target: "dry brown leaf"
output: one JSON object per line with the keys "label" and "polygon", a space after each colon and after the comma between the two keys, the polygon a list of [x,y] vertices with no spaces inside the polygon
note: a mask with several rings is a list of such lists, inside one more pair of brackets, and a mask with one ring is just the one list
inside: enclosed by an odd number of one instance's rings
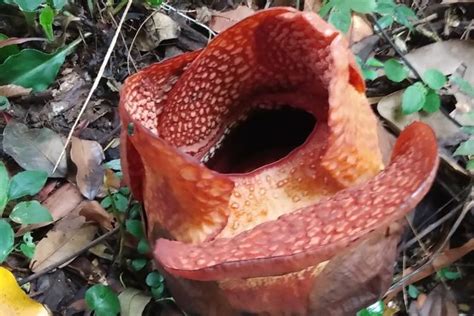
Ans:
{"label": "dry brown leaf", "polygon": [[414,65],[419,73],[422,74],[429,69],[434,68],[442,72],[446,75],[453,74],[460,65],[463,64],[467,67],[465,72],[464,79],[470,82],[474,82],[474,41],[452,40],[437,42],[411,51],[405,55],[408,61]]}
{"label": "dry brown leaf", "polygon": [[[86,223],[86,219],[83,216],[69,215],[58,221],[53,229],[42,239],[38,242],[34,256],[31,261],[30,268],[34,273],[56,264],[66,258],[72,255],[92,241],[98,229],[95,225]],[[61,265],[60,267],[67,265],[70,261]]]}
{"label": "dry brown leaf", "polygon": [[97,223],[102,227],[108,231],[112,230],[114,227],[115,220],[112,214],[106,211],[98,202],[94,200],[95,201],[84,201],[78,205],[76,209],[73,213],[78,214],[76,215],[84,216],[88,222],[93,222]]}
{"label": "dry brown leaf", "polygon": [[304,3],[304,11],[319,13],[320,10],[322,6],[322,0],[305,0]]}
{"label": "dry brown leaf", "polygon": [[71,143],[71,159],[75,164],[77,168],[76,182],[81,193],[87,198],[91,200],[95,198],[103,183],[104,173],[104,168],[101,164],[105,157],[101,146],[98,142],[86,140],[82,140],[73,136]]}
{"label": "dry brown leaf", "polygon": [[116,175],[114,171],[110,169],[106,169],[105,172],[105,179],[104,184],[106,191],[107,189],[112,190],[118,190],[121,186],[121,179]]}
{"label": "dry brown leaf", "polygon": [[210,23],[210,28],[216,32],[221,32],[235,24],[245,18],[254,14],[254,10],[246,6],[240,5],[236,9],[228,11],[222,12],[216,12],[215,11]]}
{"label": "dry brown leaf", "polygon": [[0,96],[11,97],[16,97],[29,95],[32,90],[31,88],[24,88],[24,87],[12,84],[8,84],[10,85],[4,85],[0,86]]}
{"label": "dry brown leaf", "polygon": [[177,22],[175,21],[167,15],[159,12],[158,12],[153,15],[153,17],[146,22],[144,27],[137,37],[136,46],[141,51],[150,51],[158,47],[161,42],[167,40],[177,39],[180,33],[180,28]]}
{"label": "dry brown leaf", "polygon": [[442,285],[438,285],[435,289],[430,292],[429,295],[420,295],[417,300],[412,302],[408,311],[410,316],[457,316],[458,312],[455,300],[452,294],[446,287]]}
{"label": "dry brown leaf", "polygon": [[373,35],[373,30],[372,26],[368,20],[364,17],[360,15],[356,14],[352,14],[352,20],[351,27],[350,27],[348,35],[347,35],[351,45],[360,41],[369,36]]}

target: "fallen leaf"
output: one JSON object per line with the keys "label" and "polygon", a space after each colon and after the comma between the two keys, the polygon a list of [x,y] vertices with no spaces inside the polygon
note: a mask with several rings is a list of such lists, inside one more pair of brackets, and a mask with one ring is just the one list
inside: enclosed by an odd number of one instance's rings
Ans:
{"label": "fallen leaf", "polygon": [[304,3],[304,11],[319,13],[320,10],[322,6],[322,0],[305,0]]}
{"label": "fallen leaf", "polygon": [[221,32],[235,24],[245,18],[251,16],[256,12],[254,10],[246,6],[241,5],[234,9],[229,11],[221,12],[216,12],[215,11],[210,23],[210,28],[216,32]]}
{"label": "fallen leaf", "polygon": [[64,145],[62,138],[53,131],[47,128],[37,129],[29,129],[26,125],[14,121],[10,121],[5,128],[3,134],[3,148],[4,152],[11,156],[24,170],[42,170],[48,172],[50,177],[64,177],[67,171],[67,164],[66,157],[62,158],[56,172],[52,172],[55,164],[61,153]]}
{"label": "fallen leaf", "polygon": [[152,297],[147,295],[142,291],[132,288],[126,288],[118,297],[120,302],[121,310],[121,316],[129,316],[142,315],[143,312],[148,303],[151,301]]}
{"label": "fallen leaf", "polygon": [[177,22],[175,21],[167,15],[156,11],[151,19],[146,22],[144,28],[139,34],[137,38],[136,43],[137,48],[141,51],[150,51],[158,47],[161,42],[167,40],[177,39],[180,33],[180,28]]}
{"label": "fallen leaf", "polygon": [[106,169],[105,172],[105,178],[104,185],[107,193],[107,190],[112,190],[112,192],[119,189],[121,185],[121,179],[110,169]]}
{"label": "fallen leaf", "polygon": [[417,301],[413,301],[410,305],[408,312],[410,316],[457,316],[458,312],[455,300],[452,294],[445,285],[439,285],[434,289],[432,290],[428,296],[423,295],[419,297]]}
{"label": "fallen leaf", "polygon": [[427,70],[434,68],[446,75],[453,74],[460,65],[463,64],[467,67],[464,75],[464,79],[470,82],[474,82],[474,41],[460,40],[447,40],[449,41],[436,42],[411,51],[404,56],[411,64],[415,65],[418,72],[422,74]]}
{"label": "fallen leaf", "polygon": [[29,95],[32,90],[31,88],[24,88],[24,87],[12,84],[8,84],[10,85],[6,85],[0,86],[0,96],[11,97],[16,97]]}
{"label": "fallen leaf", "polygon": [[0,40],[0,48],[12,45],[15,45],[24,43],[32,41],[46,41],[46,39],[44,38],[35,37],[25,38],[21,38],[11,37],[11,38]]}
{"label": "fallen leaf", "polygon": [[73,137],[71,143],[71,159],[75,164],[77,168],[76,182],[81,193],[87,198],[91,200],[95,198],[103,183],[104,175],[104,167],[102,166],[102,162],[105,158],[101,145],[97,141],[83,140]]}
{"label": "fallen leaf", "polygon": [[87,221],[91,221],[97,223],[102,227],[108,231],[112,230],[114,228],[114,224],[115,220],[113,215],[105,210],[98,202],[94,200],[95,201],[84,201],[80,204],[79,204],[74,212],[81,216],[85,217]]}
{"label": "fallen leaf", "polygon": [[358,14],[353,14],[352,17],[352,21],[351,26],[349,30],[348,37],[351,45],[360,41],[367,37],[373,35],[373,30],[372,26],[368,20],[364,17]]}
{"label": "fallen leaf", "polygon": [[[63,260],[63,259],[72,255],[92,241],[97,231],[97,227],[95,225],[86,223],[86,219],[84,217],[75,215],[69,215],[58,221],[51,231],[42,239],[38,242],[34,256],[31,261],[30,265],[30,269],[35,272],[45,269]],[[59,266],[62,267],[68,264],[71,260]]]}
{"label": "fallen leaf", "polygon": [[23,316],[47,316],[52,314],[40,303],[28,297],[25,292],[21,289],[12,273],[3,267],[0,267],[0,315]]}

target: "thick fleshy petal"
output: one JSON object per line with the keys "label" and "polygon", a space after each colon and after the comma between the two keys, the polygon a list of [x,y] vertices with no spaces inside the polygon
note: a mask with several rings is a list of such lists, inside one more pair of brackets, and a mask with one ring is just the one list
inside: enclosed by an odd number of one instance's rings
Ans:
{"label": "thick fleshy petal", "polygon": [[277,275],[297,271],[328,259],[372,230],[383,227],[402,217],[416,205],[430,188],[438,166],[437,145],[435,136],[430,127],[422,123],[413,123],[402,132],[395,145],[391,163],[388,168],[365,184],[353,187],[339,192],[332,197],[314,205],[282,216],[276,220],[267,222],[232,238],[218,239],[198,245],[190,245],[163,239],[157,242],[154,255],[167,271],[176,275],[197,280],[218,280],[230,278],[252,277]]}

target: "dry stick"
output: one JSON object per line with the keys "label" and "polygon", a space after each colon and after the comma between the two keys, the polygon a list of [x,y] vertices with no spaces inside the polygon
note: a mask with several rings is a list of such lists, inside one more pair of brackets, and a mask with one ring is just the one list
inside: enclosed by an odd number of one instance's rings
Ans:
{"label": "dry stick", "polygon": [[412,72],[418,80],[422,80],[421,76],[411,63],[406,59],[403,53],[396,44],[388,35],[384,29],[379,24],[374,16],[369,14],[368,16],[372,19],[372,21],[377,28],[378,30],[377,34],[382,35],[383,38],[392,46],[395,51],[400,57],[405,64]]}
{"label": "dry stick", "polygon": [[202,27],[208,31],[210,36],[209,35],[209,40],[213,37],[211,36],[215,36],[218,34],[206,25],[190,17],[183,13],[179,10],[165,3],[162,3],[162,7],[166,10],[168,11],[172,11],[176,13],[186,19]]}
{"label": "dry stick", "polygon": [[61,153],[53,169],[52,173],[54,173],[58,167],[61,161],[65,154],[67,146],[68,146],[72,138],[74,132],[81,118],[84,113],[91,98],[98,86],[107,65],[115,46],[123,24],[125,20],[127,14],[131,6],[133,0],[128,0],[127,4],[113,38],[96,77],[87,97],[73,125],[65,143]]}
{"label": "dry stick", "polygon": [[43,269],[25,278],[18,281],[20,286],[27,283],[32,281],[46,274],[64,264],[74,259],[81,254],[85,252],[96,245],[100,243],[107,238],[113,235],[119,231],[120,226],[117,226],[112,230],[106,233],[94,240],[84,247],[67,257],[46,268]]}

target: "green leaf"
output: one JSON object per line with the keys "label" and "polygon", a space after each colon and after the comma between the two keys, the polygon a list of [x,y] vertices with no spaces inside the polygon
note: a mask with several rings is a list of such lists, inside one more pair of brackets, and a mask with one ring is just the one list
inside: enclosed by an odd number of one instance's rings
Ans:
{"label": "green leaf", "polygon": [[120,303],[117,294],[109,287],[101,284],[97,284],[88,289],[85,294],[85,301],[87,305],[90,309],[94,311],[96,316],[103,316],[116,315],[120,313]]}
{"label": "green leaf", "polygon": [[7,97],[3,96],[0,96],[0,111],[5,111],[9,109],[10,107],[10,103]]}
{"label": "green leaf", "polygon": [[465,155],[467,156],[474,155],[474,138],[472,138],[468,140],[460,144],[460,145],[453,154],[453,156]]}
{"label": "green leaf", "polygon": [[377,302],[362,310],[357,313],[357,316],[383,316],[384,310],[385,310],[385,306],[383,302],[381,301],[377,301]]}
{"label": "green leaf", "polygon": [[53,25],[55,14],[54,10],[49,6],[45,6],[41,11],[40,13],[39,20],[44,32],[46,35],[49,41],[54,41]]}
{"label": "green leaf", "polygon": [[152,6],[160,6],[162,4],[163,0],[147,0],[148,3]]}
{"label": "green leaf", "polygon": [[15,84],[27,88],[31,88],[36,91],[43,91],[55,80],[60,68],[64,62],[66,56],[81,40],[76,40],[65,48],[53,54],[48,54],[32,49],[24,49],[21,52],[6,59],[4,63],[0,65],[0,85]]}
{"label": "green leaf", "polygon": [[56,10],[60,10],[64,7],[67,2],[67,0],[52,0],[53,6]]}
{"label": "green leaf", "polygon": [[126,228],[127,233],[128,232],[135,237],[140,239],[144,237],[144,233],[142,223],[140,220],[136,220],[128,219],[125,224]]}
{"label": "green leaf", "polygon": [[2,161],[0,161],[0,218],[8,202],[9,181],[9,176],[6,167]]}
{"label": "green leaf", "polygon": [[335,1],[333,0],[326,0],[323,5],[320,9],[319,11],[319,15],[324,18],[325,17],[327,16],[330,11],[334,6]]}
{"label": "green leaf", "polygon": [[468,161],[466,167],[467,170],[472,171],[474,170],[474,159],[472,159]]}
{"label": "green leaf", "polygon": [[103,208],[106,209],[110,208],[112,205],[112,200],[111,196],[106,196],[100,203]]}
{"label": "green leaf", "polygon": [[162,298],[164,291],[164,284],[161,284],[157,287],[152,287],[151,289],[152,295],[155,299],[159,299]]}
{"label": "green leaf", "polygon": [[393,17],[391,15],[387,15],[385,16],[384,16],[377,21],[378,25],[383,29],[388,28],[386,27],[391,27],[394,21]]}
{"label": "green leaf", "polygon": [[409,296],[413,299],[416,299],[418,297],[420,293],[418,289],[413,285],[409,285],[408,287],[408,291],[407,291]]}
{"label": "green leaf", "polygon": [[375,12],[380,14],[383,15],[392,15],[394,12],[396,7],[396,3],[392,0],[378,0],[377,3],[377,5],[375,9]]}
{"label": "green leaf", "polygon": [[9,223],[5,220],[4,219],[0,219],[0,264],[4,262],[10,253],[13,249],[14,241],[14,232],[12,228]]}
{"label": "green leaf", "polygon": [[120,159],[116,159],[114,160],[108,161],[105,165],[106,168],[111,169],[117,171],[121,171],[121,163]]}
{"label": "green leaf", "polygon": [[368,68],[364,67],[363,69],[362,67],[362,72],[364,79],[369,80],[375,80],[378,76],[377,72],[373,69]]}
{"label": "green leaf", "polygon": [[133,203],[130,209],[129,216],[129,218],[134,219],[139,219],[141,216],[141,206],[140,204],[135,202],[136,203]]}
{"label": "green leaf", "polygon": [[17,223],[22,224],[33,224],[49,222],[54,221],[48,209],[41,205],[38,201],[32,200],[18,203],[13,209],[9,216],[11,220]]}
{"label": "green leaf", "polygon": [[373,57],[369,57],[371,58],[368,58],[365,64],[368,66],[373,67],[384,67],[384,63],[381,61]]}
{"label": "green leaf", "polygon": [[437,275],[440,279],[453,280],[461,279],[462,277],[461,273],[458,270],[454,271],[450,270],[450,268],[448,267],[444,267],[446,268],[443,268],[437,272]]}
{"label": "green leaf", "polygon": [[128,207],[128,202],[129,202],[127,197],[119,193],[115,193],[117,194],[113,194],[112,197],[114,205],[118,212],[125,213]]}
{"label": "green leaf", "polygon": [[20,244],[20,249],[23,254],[30,259],[32,259],[33,258],[36,247],[36,246],[33,241],[33,236],[32,238],[31,232],[28,232],[23,235],[23,242],[24,243]]}
{"label": "green leaf", "polygon": [[42,189],[45,184],[47,180],[48,176],[47,172],[41,171],[24,171],[17,174],[12,178],[10,182],[9,195],[9,200],[17,199],[29,195],[31,196],[36,194]]}
{"label": "green leaf", "polygon": [[137,246],[137,249],[138,253],[142,254],[146,254],[150,252],[150,247],[147,240],[145,238],[141,238]]}
{"label": "green leaf", "polygon": [[[2,62],[9,57],[9,56],[14,55],[20,52],[20,50],[17,45],[7,45],[9,46],[1,47],[0,50],[0,63],[4,63]],[[0,33],[0,41],[8,39],[8,36],[4,35],[5,34]]]}
{"label": "green leaf", "polygon": [[472,85],[466,80],[458,76],[451,76],[449,80],[457,86],[458,86],[460,91],[472,97],[474,97],[474,86]]}
{"label": "green leaf", "polygon": [[413,27],[412,21],[416,21],[417,17],[415,13],[410,8],[405,5],[398,5],[395,9],[394,13],[394,17],[397,22],[407,27],[411,30]]}
{"label": "green leaf", "polygon": [[143,269],[146,265],[147,263],[147,259],[141,258],[137,259],[133,259],[131,262],[131,265],[134,271],[139,271]]}
{"label": "green leaf", "polygon": [[150,287],[153,288],[153,287],[157,287],[164,282],[164,278],[160,273],[156,271],[151,271],[147,276],[145,280],[146,284]]}
{"label": "green leaf", "polygon": [[403,94],[402,99],[402,114],[409,114],[414,113],[422,109],[425,103],[426,99],[427,90],[423,84],[419,82],[417,82],[406,89]]}
{"label": "green leaf", "polygon": [[384,70],[386,75],[389,80],[396,82],[400,82],[407,78],[408,73],[408,69],[405,67],[406,66],[393,58],[388,60],[384,63]]}
{"label": "green leaf", "polygon": [[438,90],[442,88],[446,83],[447,81],[446,76],[443,75],[443,73],[436,69],[428,69],[423,75],[423,80],[431,89]]}
{"label": "green leaf", "polygon": [[356,12],[365,14],[374,12],[377,6],[376,1],[374,0],[350,0],[350,8],[354,11]]}
{"label": "green leaf", "polygon": [[22,11],[31,12],[35,11],[43,2],[44,4],[44,0],[14,0],[15,3],[19,6]]}
{"label": "green leaf", "polygon": [[425,102],[423,106],[423,110],[429,113],[433,113],[439,110],[439,109],[441,105],[441,101],[440,97],[436,91],[431,89],[428,89],[428,91],[426,95]]}
{"label": "green leaf", "polygon": [[334,7],[331,11],[329,15],[328,22],[343,33],[347,33],[349,30],[351,23],[351,17],[350,10],[342,8],[336,7]]}

